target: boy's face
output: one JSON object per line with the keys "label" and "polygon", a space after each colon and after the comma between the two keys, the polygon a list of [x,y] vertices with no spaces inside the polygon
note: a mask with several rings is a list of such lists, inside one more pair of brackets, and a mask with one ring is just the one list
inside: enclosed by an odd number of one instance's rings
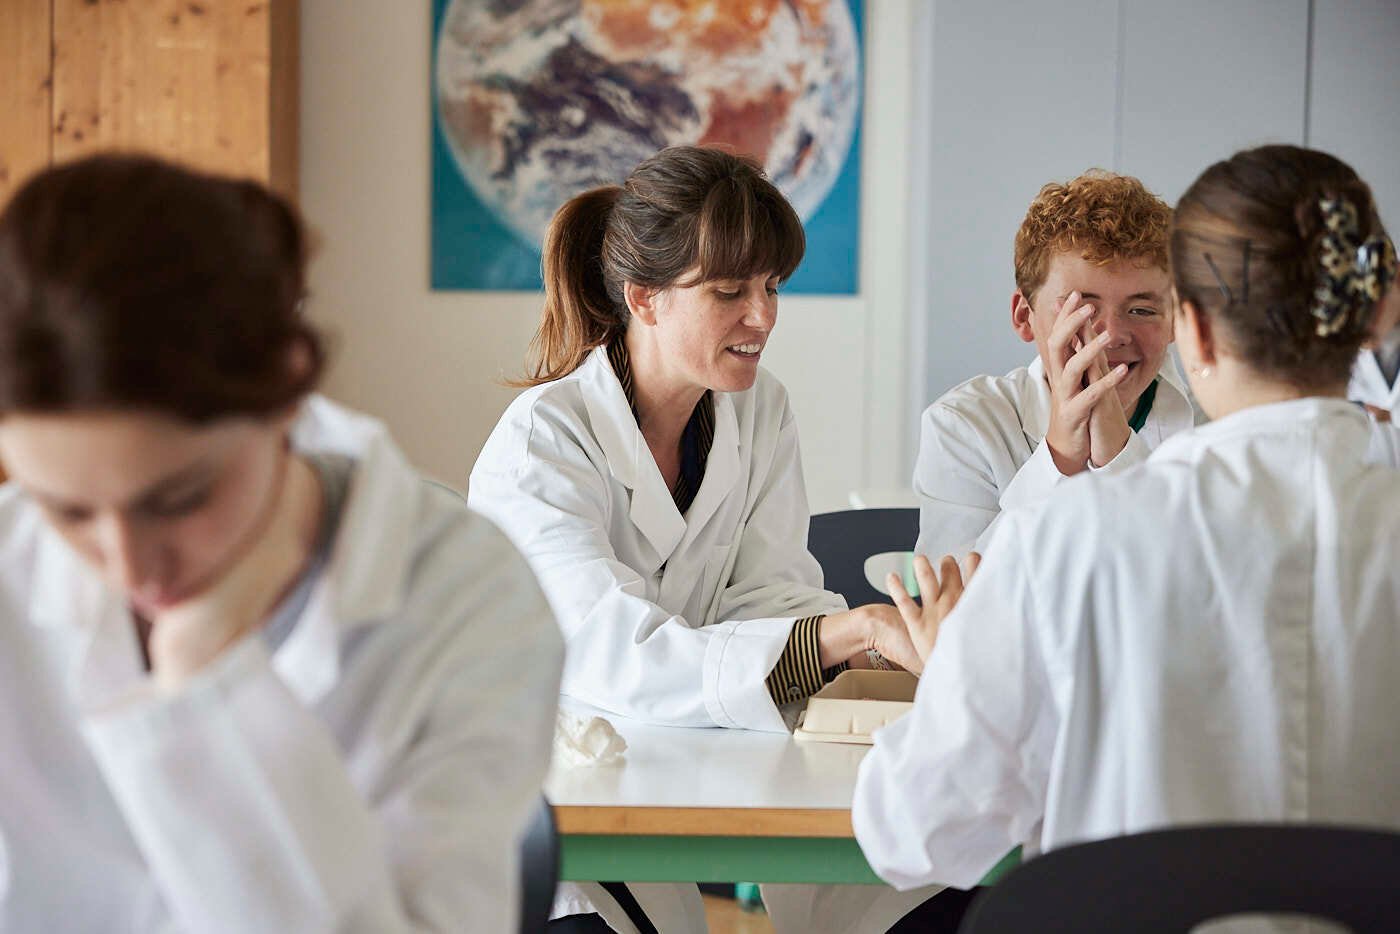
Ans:
{"label": "boy's face", "polygon": [[1124,362],[1130,370],[1116,392],[1130,417],[1141,394],[1158,374],[1173,336],[1167,272],[1149,261],[1119,260],[1099,266],[1072,252],[1059,252],[1052,257],[1045,282],[1029,298],[1017,290],[1012,299],[1013,324],[1023,340],[1035,343],[1043,363],[1048,367],[1048,340],[1062,305],[1070,293],[1078,290],[1083,297],[1080,303],[1094,306],[1092,326],[1096,333],[1108,332],[1112,337],[1105,351],[1109,368]]}

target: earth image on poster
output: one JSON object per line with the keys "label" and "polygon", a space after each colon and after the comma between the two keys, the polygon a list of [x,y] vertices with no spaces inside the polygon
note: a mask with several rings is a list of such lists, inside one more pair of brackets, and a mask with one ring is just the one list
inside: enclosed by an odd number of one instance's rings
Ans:
{"label": "earth image on poster", "polygon": [[718,144],[756,157],[805,221],[822,202],[841,171],[854,134],[860,99],[858,39],[848,0],[450,0],[437,35],[435,86],[439,121],[456,167],[477,197],[512,232],[537,252],[550,217],[564,201],[585,189],[621,181],[635,165],[668,144]]}

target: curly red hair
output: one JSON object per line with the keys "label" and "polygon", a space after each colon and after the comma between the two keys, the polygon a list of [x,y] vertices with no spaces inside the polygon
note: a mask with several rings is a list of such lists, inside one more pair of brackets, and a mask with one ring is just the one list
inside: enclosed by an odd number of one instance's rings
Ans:
{"label": "curly red hair", "polygon": [[1093,169],[1066,183],[1053,182],[1044,185],[1031,204],[1015,238],[1014,255],[1015,282],[1022,293],[1029,297],[1044,283],[1053,254],[1077,251],[1082,258],[1101,266],[1120,259],[1145,260],[1167,271],[1168,267],[1168,233],[1172,209],[1134,177]]}

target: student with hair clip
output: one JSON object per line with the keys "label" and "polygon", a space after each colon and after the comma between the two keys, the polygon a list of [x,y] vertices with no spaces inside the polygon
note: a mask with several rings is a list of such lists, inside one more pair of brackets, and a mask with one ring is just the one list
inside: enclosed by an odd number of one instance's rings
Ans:
{"label": "student with hair clip", "polygon": [[[665,725],[788,730],[780,706],[809,696],[845,668],[919,662],[894,606],[846,607],[842,598],[823,589],[820,568],[805,546],[809,519],[794,419],[783,386],[757,365],[777,321],[778,290],[803,257],[804,238],[798,215],[752,161],[713,149],[675,146],[641,163],[623,183],[579,194],[558,211],[549,229],[544,252],[545,304],[526,390],[512,403],[490,436],[470,477],[469,502],[499,523],[531,562],[566,636],[565,694],[628,717]],[[555,911],[560,929],[704,931],[703,909],[695,886],[564,884]],[[899,894],[885,887],[767,887],[764,893],[779,931],[828,925],[834,930],[884,931],[932,892]],[[950,891],[941,905],[966,898]]]}
{"label": "student with hair clip", "polygon": [[1117,476],[1075,481],[1042,507],[1007,513],[965,592],[956,563],[915,561],[923,608],[890,582],[925,666],[912,713],[881,731],[861,768],[853,812],[857,837],[876,872],[899,888],[938,882],[971,885],[1007,851],[1023,841],[1037,850],[1175,824],[1308,821],[1400,827],[1400,753],[1395,742],[1394,713],[1400,703],[1400,576],[1395,573],[1400,494],[1391,426],[1374,423],[1344,396],[1356,349],[1379,325],[1376,306],[1396,275],[1395,249],[1380,224],[1368,189],[1348,166],[1323,152],[1266,145],[1213,165],[1181,196],[1170,236],[1176,339],[1191,387],[1212,423],[1166,440],[1143,465]]}
{"label": "student with hair clip", "polygon": [[97,156],[47,170],[22,186],[0,217],[0,457],[12,480],[0,490],[0,930],[11,931],[510,931],[518,921],[518,836],[541,791],[556,708],[563,645],[528,567],[502,535],[449,491],[418,476],[378,424],[312,395],[323,368],[322,340],[301,314],[308,247],[300,219],[287,203],[256,184],[195,173],[145,156]]}

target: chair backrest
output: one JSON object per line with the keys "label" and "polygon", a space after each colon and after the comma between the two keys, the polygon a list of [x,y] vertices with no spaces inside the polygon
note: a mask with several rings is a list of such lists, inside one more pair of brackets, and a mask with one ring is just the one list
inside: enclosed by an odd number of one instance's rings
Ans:
{"label": "chair backrest", "polygon": [[808,548],[822,567],[826,589],[841,594],[851,607],[872,603],[891,603],[890,599],[868,583],[864,569],[866,559],[874,554],[912,549],[918,535],[918,508],[880,508],[822,513],[810,517]]}
{"label": "chair backrest", "polygon": [[960,928],[961,934],[991,934],[1016,931],[1059,932],[1133,931],[1137,934],[1184,934],[1203,922],[1243,913],[1304,914],[1340,923],[1357,932],[1400,930],[1400,833],[1300,824],[1203,826],[1160,830],[1065,847],[1026,862],[977,898]]}
{"label": "chair backrest", "polygon": [[531,815],[521,842],[521,900],[520,931],[524,934],[535,934],[547,928],[559,875],[560,853],[558,834],[552,807],[542,795],[535,810]]}

